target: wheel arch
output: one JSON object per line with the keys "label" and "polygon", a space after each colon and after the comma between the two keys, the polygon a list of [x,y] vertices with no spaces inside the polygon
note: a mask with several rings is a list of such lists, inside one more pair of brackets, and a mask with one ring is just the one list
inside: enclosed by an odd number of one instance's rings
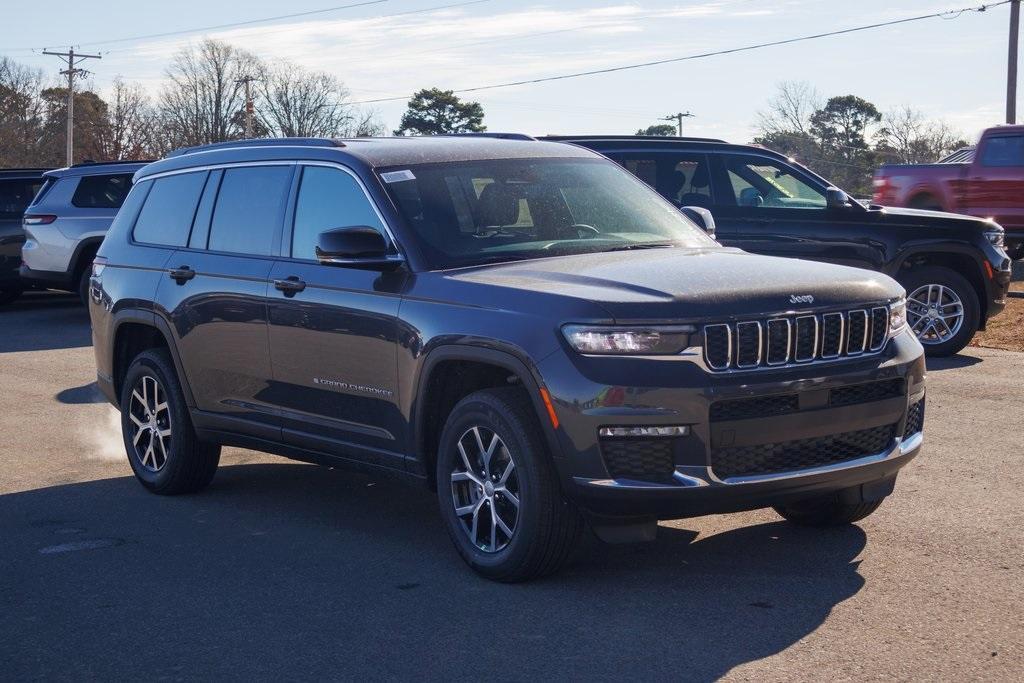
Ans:
{"label": "wheel arch", "polygon": [[76,246],[68,266],[68,274],[70,278],[70,286],[76,287],[83,270],[91,264],[91,260],[86,261],[86,257],[95,257],[104,239],[104,236],[93,236],[82,239]]}
{"label": "wheel arch", "polygon": [[[431,402],[437,399],[438,382],[447,375],[446,371],[456,365],[494,368],[495,374],[491,379],[501,376],[508,380],[504,386],[519,384],[528,396],[541,427],[545,441],[551,453],[556,456],[559,452],[557,438],[541,391],[543,384],[532,364],[508,350],[455,344],[436,347],[429,352],[421,365],[411,412],[415,453],[424,469],[429,487],[435,485],[434,465],[436,457],[436,443],[443,428],[443,422],[458,399],[452,401],[450,397],[439,405]],[[492,381],[482,388],[500,386]],[[470,382],[469,387],[475,386]]]}
{"label": "wheel arch", "polygon": [[124,309],[116,313],[114,317],[110,355],[111,380],[116,396],[120,396],[121,384],[132,359],[141,351],[150,348],[166,348],[171,356],[187,405],[194,409],[195,402],[176,346],[173,341],[174,337],[167,322],[153,312],[139,309]]}
{"label": "wheel arch", "polygon": [[911,247],[901,252],[893,262],[894,266],[888,274],[898,280],[903,273],[922,266],[936,266],[949,268],[963,276],[970,284],[978,298],[980,312],[979,329],[984,330],[988,313],[988,295],[985,279],[984,266],[974,250],[964,245],[952,244],[931,244]]}

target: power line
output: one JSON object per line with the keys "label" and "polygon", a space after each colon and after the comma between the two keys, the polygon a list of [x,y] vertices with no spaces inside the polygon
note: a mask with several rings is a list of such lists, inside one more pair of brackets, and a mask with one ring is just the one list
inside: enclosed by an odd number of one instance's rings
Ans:
{"label": "power line", "polygon": [[[528,79],[497,84],[454,89],[453,92],[466,93],[570,79],[580,77],[605,74],[730,54],[807,41],[935,18],[945,18],[953,15],[958,16],[966,12],[983,12],[990,8],[1006,4],[1012,0],[1001,0],[997,2],[955,10],[951,10],[884,22],[876,23],[804,36],[684,56],[651,61],[640,63],[538,78]],[[357,101],[349,104],[371,104],[407,100],[412,96],[403,96]]]}
{"label": "power line", "polygon": [[80,74],[88,74],[87,70],[76,67],[76,63],[88,59],[100,59],[102,55],[82,54],[76,54],[72,47],[66,53],[51,51],[43,51],[43,55],[57,56],[65,62],[68,68],[59,72],[67,77],[67,86],[68,92],[67,113],[66,150],[66,161],[68,166],[73,165],[73,141],[74,119],[74,85],[75,77]]}

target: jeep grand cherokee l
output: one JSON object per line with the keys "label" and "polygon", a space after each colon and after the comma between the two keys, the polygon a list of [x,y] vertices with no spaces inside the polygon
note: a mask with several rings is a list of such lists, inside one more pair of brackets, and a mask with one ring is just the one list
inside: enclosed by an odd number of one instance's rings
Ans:
{"label": "jeep grand cherokee l", "polygon": [[506,582],[553,572],[567,558],[587,522],[606,540],[650,539],[659,520],[772,506],[792,522],[819,525],[851,523],[875,511],[921,443],[926,378],[922,347],[906,327],[903,289],[889,277],[847,267],[755,255],[718,245],[665,200],[618,166],[578,146],[533,141],[438,137],[434,138],[258,141],[187,149],[142,169],[94,262],[89,295],[99,386],[119,410],[128,459],[140,483],[159,495],[196,491],[212,480],[223,444],[253,448],[301,460],[401,474],[435,488],[445,526],[462,558],[482,575]]}
{"label": "jeep grand cherokee l", "polygon": [[10,303],[21,295],[24,285],[19,276],[22,246],[25,240],[22,224],[22,217],[26,208],[43,184],[43,173],[48,169],[0,169],[0,304]]}
{"label": "jeep grand cherokee l", "polygon": [[988,219],[929,211],[862,205],[821,177],[780,154],[761,147],[728,144],[720,140],[692,138],[646,138],[617,136],[555,136],[550,139],[570,141],[601,153],[623,165],[679,207],[700,207],[713,211],[719,242],[755,253],[824,261],[876,270],[896,278],[907,291],[909,325],[931,356],[947,356],[961,351],[990,318],[1004,310],[1011,274],[1011,261],[1003,248],[1004,228]]}

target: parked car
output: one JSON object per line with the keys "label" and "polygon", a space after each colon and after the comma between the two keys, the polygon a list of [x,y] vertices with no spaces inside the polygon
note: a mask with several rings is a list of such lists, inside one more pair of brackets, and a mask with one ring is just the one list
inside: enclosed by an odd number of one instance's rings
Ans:
{"label": "parked car", "polygon": [[898,470],[920,451],[924,411],[925,369],[922,346],[907,329],[902,287],[884,275],[834,265],[767,257],[721,247],[676,209],[621,168],[590,151],[572,145],[487,138],[429,138],[328,140],[298,139],[238,142],[184,151],[142,169],[93,264],[90,305],[99,387],[119,410],[128,459],[142,486],[159,495],[200,490],[211,482],[223,444],[253,448],[300,460],[392,473],[436,487],[443,522],[462,558],[484,577],[513,582],[552,572],[567,559],[587,520],[605,540],[651,539],[658,520],[773,506],[786,520],[809,525],[847,524],[869,515],[892,492]]}
{"label": "parked car", "polygon": [[976,147],[958,151],[938,163],[930,164],[885,164],[875,173],[873,201],[882,205],[961,213],[995,221],[1004,228],[1007,251],[1013,259],[1024,259],[1024,126],[998,126],[984,131]]}
{"label": "parked car", "polygon": [[66,168],[45,172],[45,183],[26,210],[23,219],[25,241],[22,247],[20,277],[24,283],[44,288],[76,292],[85,301],[91,262],[110,224],[131,188],[132,175],[148,162],[87,162]]}
{"label": "parked car", "polygon": [[952,355],[965,347],[977,330],[985,328],[986,321],[1003,310],[1011,276],[1010,260],[1002,248],[1003,230],[993,222],[967,216],[863,205],[806,168],[777,153],[757,146],[727,144],[723,141],[697,138],[667,138],[552,136],[552,140],[569,141],[601,153],[619,163],[679,207],[686,207],[695,219],[693,207],[711,211],[718,241],[755,253],[831,262],[879,271],[896,279],[907,289],[909,323],[930,356]]}
{"label": "parked car", "polygon": [[36,168],[0,170],[0,304],[10,303],[22,293],[24,286],[19,277],[18,272],[21,261],[21,247],[25,240],[22,224],[22,215],[43,183],[43,173],[48,169]]}

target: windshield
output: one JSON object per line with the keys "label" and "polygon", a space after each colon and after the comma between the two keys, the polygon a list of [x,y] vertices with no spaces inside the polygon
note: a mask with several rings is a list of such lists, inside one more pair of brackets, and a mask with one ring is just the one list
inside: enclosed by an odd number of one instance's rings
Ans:
{"label": "windshield", "polygon": [[617,165],[601,159],[536,158],[527,160],[489,160],[415,165],[381,169],[380,177],[435,269],[487,263],[593,252],[673,246],[713,247],[716,243],[663,198]]}

